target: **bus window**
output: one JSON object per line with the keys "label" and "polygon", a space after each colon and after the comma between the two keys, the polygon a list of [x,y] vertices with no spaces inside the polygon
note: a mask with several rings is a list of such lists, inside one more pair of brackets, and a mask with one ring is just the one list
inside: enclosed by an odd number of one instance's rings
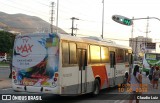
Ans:
{"label": "bus window", "polygon": [[101,47],[101,59],[102,63],[108,63],[109,61],[109,52],[107,47]]}
{"label": "bus window", "polygon": [[76,44],[74,43],[69,43],[70,49],[69,48],[70,52],[70,64],[77,64],[76,50]]}
{"label": "bus window", "polygon": [[116,62],[119,63],[123,63],[124,61],[124,50],[122,49],[116,49]]}
{"label": "bus window", "polygon": [[128,50],[125,50],[125,62],[128,62],[129,60],[129,55]]}
{"label": "bus window", "polygon": [[110,51],[110,68],[114,68],[115,64],[116,66],[115,57],[115,52],[111,51]]}
{"label": "bus window", "polygon": [[69,55],[68,42],[63,42],[62,45],[62,60],[63,66],[65,66],[69,64]]}
{"label": "bus window", "polygon": [[91,63],[100,63],[100,47],[95,45],[90,45],[90,54],[91,58],[90,56],[91,60]]}
{"label": "bus window", "polygon": [[87,55],[87,59],[88,63],[91,63],[90,58],[90,46],[88,45]]}
{"label": "bus window", "polygon": [[131,53],[130,52],[128,56],[129,58],[129,64],[133,64],[133,58]]}

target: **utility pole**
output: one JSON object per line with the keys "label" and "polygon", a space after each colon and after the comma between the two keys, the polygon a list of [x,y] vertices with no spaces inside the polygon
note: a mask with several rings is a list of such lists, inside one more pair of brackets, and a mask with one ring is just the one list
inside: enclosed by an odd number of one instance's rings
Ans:
{"label": "utility pole", "polygon": [[104,0],[102,1],[103,5],[102,16],[102,35],[101,36],[103,40],[103,36],[104,26]]}
{"label": "utility pole", "polygon": [[75,35],[74,34],[73,31],[74,30],[78,28],[74,28],[74,20],[80,20],[77,18],[73,17],[71,18],[72,22],[71,32],[71,36]]}
{"label": "utility pole", "polygon": [[53,33],[53,26],[54,16],[53,18],[54,10],[54,5],[55,7],[54,2],[51,2],[51,19],[50,17],[51,24],[50,25],[51,33]]}
{"label": "utility pole", "polygon": [[57,13],[56,24],[57,30],[56,28],[56,33],[58,33],[58,16],[59,12],[58,14],[59,8],[59,0],[57,0]]}
{"label": "utility pole", "polygon": [[148,19],[147,20],[146,31],[146,35],[145,44],[146,54],[148,52],[147,47],[146,49],[148,40],[148,35],[149,31],[148,33],[149,23],[149,17],[147,17]]}
{"label": "utility pole", "polygon": [[137,40],[138,38],[136,36],[136,40],[135,51],[135,55],[136,59],[135,57],[136,61],[138,57],[137,54],[138,56],[137,45]]}
{"label": "utility pole", "polygon": [[[134,45],[133,35],[134,29],[134,23],[132,24],[131,35],[131,46],[130,44],[131,48],[135,48],[133,47]],[[134,19],[134,17],[131,18]]]}
{"label": "utility pole", "polygon": [[147,19],[146,32],[146,38],[148,38],[148,35],[149,31],[148,33],[149,24],[149,17],[147,17],[148,19]]}
{"label": "utility pole", "polygon": [[76,23],[76,30],[75,37],[77,34],[77,29],[78,31],[77,25]]}
{"label": "utility pole", "polygon": [[[132,24],[131,35],[131,43],[130,41],[131,44],[130,45],[133,50],[134,51],[132,51],[135,56],[136,54],[135,49],[134,45],[135,46],[134,38],[133,37],[134,27],[134,23]],[[134,19],[134,17],[131,18]]]}

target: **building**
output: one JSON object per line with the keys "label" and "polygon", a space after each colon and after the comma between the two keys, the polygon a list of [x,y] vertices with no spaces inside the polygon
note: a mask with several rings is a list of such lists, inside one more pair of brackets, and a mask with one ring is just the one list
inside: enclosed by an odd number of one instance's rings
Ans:
{"label": "building", "polygon": [[137,59],[143,57],[143,54],[147,52],[152,52],[155,50],[151,49],[146,49],[145,47],[146,43],[152,43],[152,38],[148,38],[141,36],[140,36],[133,38],[129,38],[129,46],[132,48],[135,59]]}

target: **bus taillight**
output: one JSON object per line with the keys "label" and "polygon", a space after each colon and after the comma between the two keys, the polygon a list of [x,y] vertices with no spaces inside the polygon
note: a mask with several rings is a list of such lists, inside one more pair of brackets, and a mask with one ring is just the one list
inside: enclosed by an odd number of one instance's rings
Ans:
{"label": "bus taillight", "polygon": [[55,77],[58,77],[58,73],[55,73]]}
{"label": "bus taillight", "polygon": [[16,76],[13,76],[13,79],[16,79]]}
{"label": "bus taillight", "polygon": [[16,74],[14,70],[12,73],[13,80],[14,79],[16,79]]}
{"label": "bus taillight", "polygon": [[12,75],[15,75],[15,71],[14,72],[13,70]]}

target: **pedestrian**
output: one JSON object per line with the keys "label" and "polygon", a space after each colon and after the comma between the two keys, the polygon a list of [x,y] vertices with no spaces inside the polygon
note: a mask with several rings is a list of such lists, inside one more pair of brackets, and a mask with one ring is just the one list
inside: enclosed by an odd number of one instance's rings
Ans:
{"label": "pedestrian", "polygon": [[160,75],[160,71],[158,65],[153,73],[153,89],[155,86],[156,83],[156,89],[158,89],[158,83]]}
{"label": "pedestrian", "polygon": [[132,102],[134,98],[136,99],[136,103],[139,103],[139,99],[138,101],[137,96],[138,95],[142,94],[137,90],[140,90],[141,86],[140,86],[142,82],[142,76],[139,71],[139,66],[137,65],[134,67],[133,74],[130,74],[128,78],[128,81],[126,82],[130,83],[130,88],[132,91],[130,97],[129,103],[133,103]]}
{"label": "pedestrian", "polygon": [[129,75],[127,71],[125,74],[125,83],[127,83],[128,77]]}
{"label": "pedestrian", "polygon": [[148,75],[150,82],[150,84],[153,84],[153,76],[154,68],[151,64],[150,66],[149,77]]}

